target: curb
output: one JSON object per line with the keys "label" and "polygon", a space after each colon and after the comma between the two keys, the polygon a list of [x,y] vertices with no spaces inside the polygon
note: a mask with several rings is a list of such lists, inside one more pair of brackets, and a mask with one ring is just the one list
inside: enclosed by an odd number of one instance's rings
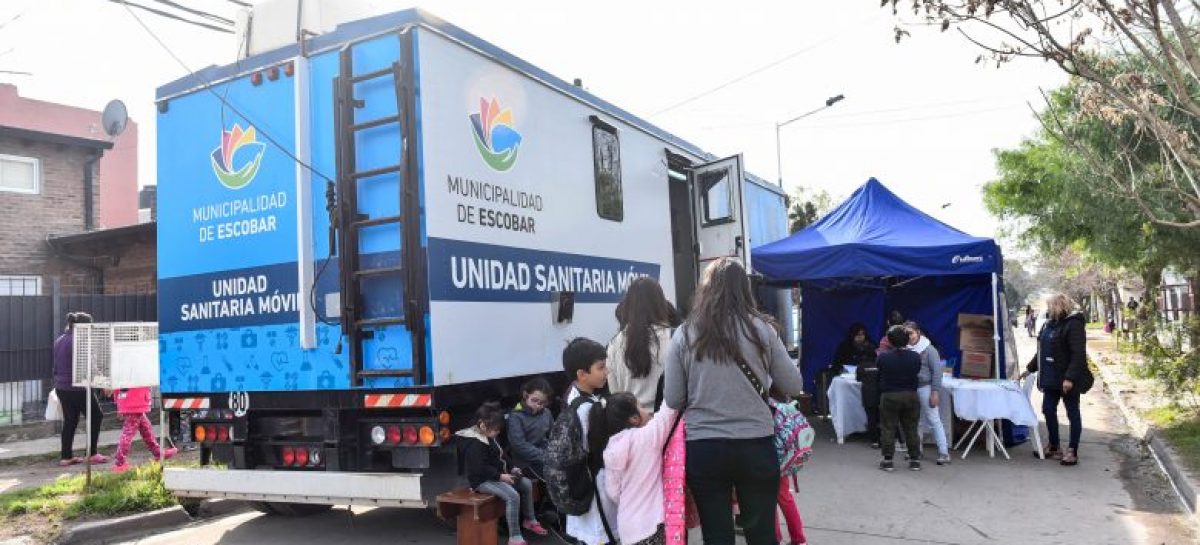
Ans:
{"label": "curb", "polygon": [[88,543],[102,543],[108,541],[113,541],[136,534],[147,533],[168,528],[178,527],[187,524],[192,520],[183,507],[178,505],[174,507],[112,519],[81,523],[66,529],[56,542],[60,545],[70,545]]}
{"label": "curb", "polygon": [[198,520],[209,520],[239,513],[249,509],[243,501],[214,499],[202,502],[198,509],[198,516],[194,518],[180,505],[151,512],[135,514],[117,518],[87,522],[66,528],[55,543],[59,545],[71,545],[87,543],[105,543],[166,530],[173,530]]}
{"label": "curb", "polygon": [[[1103,364],[1097,363],[1095,367],[1099,370],[1101,380],[1104,384],[1104,388],[1116,405],[1136,439],[1145,444],[1172,486],[1182,504],[1196,519],[1200,521],[1200,513],[1197,502],[1197,491],[1200,487],[1190,477],[1174,452],[1158,435],[1155,427],[1146,422],[1130,407],[1125,402],[1120,394],[1113,385],[1115,381]],[[1088,354],[1097,362],[1103,361],[1092,350]]]}

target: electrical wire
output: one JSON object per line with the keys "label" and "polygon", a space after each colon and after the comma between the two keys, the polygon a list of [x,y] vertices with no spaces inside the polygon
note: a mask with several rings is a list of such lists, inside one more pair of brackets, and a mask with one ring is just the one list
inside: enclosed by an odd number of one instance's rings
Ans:
{"label": "electrical wire", "polygon": [[857,26],[880,17],[877,15],[872,15],[854,23],[843,27],[837,31],[830,34],[826,37],[812,44],[787,54],[782,57],[729,80],[723,83],[652,113],[651,116],[657,116],[673,110],[700,99],[745,80],[758,74],[785,63],[808,52],[821,47],[844,36],[844,30],[853,26]]}
{"label": "electrical wire", "polygon": [[188,23],[196,26],[224,33],[233,34],[234,30],[227,28],[185,18],[176,14],[124,0],[108,0],[111,2],[123,5],[128,9],[132,6],[155,14],[164,17],[182,22]]}
{"label": "electrical wire", "polygon": [[239,0],[226,0],[229,1],[229,2],[244,8],[251,8],[254,6],[253,5],[247,2]]}
{"label": "electrical wire", "polygon": [[301,160],[266,131],[261,130],[253,120],[214,89],[214,84],[200,77],[140,18],[129,8],[129,4],[123,0],[109,0],[117,3],[126,4],[126,9],[135,20],[158,44],[170,56],[193,77],[201,79],[201,87],[220,101],[226,107],[237,115],[256,127],[257,133],[294,162],[327,182],[334,183],[333,179],[317,170],[312,165]]}
{"label": "electrical wire", "polygon": [[166,5],[194,15],[230,26],[234,25],[236,21],[204,11],[186,6],[170,0],[152,0],[158,3]]}

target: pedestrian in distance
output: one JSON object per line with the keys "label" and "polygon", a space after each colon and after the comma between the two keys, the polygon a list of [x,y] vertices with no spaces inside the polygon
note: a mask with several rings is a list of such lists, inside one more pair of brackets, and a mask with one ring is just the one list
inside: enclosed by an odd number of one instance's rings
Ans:
{"label": "pedestrian in distance", "polygon": [[881,443],[883,458],[879,466],[882,471],[893,471],[896,433],[899,428],[905,438],[910,470],[921,471],[921,446],[918,435],[918,424],[920,416],[920,399],[918,393],[918,378],[921,366],[921,356],[906,347],[910,337],[908,331],[903,325],[896,325],[887,330],[887,339],[893,348],[880,355],[877,361],[879,388],[881,393],[880,406]]}
{"label": "pedestrian in distance", "polygon": [[[1094,383],[1094,377],[1087,364],[1086,355],[1086,336],[1084,318],[1071,299],[1064,294],[1055,294],[1047,300],[1050,318],[1039,331],[1037,352],[1021,375],[1022,379],[1035,372],[1039,373],[1037,384],[1043,395],[1042,408],[1046,423],[1049,443],[1041,454],[1046,459],[1056,459],[1066,466],[1075,466],[1078,462],[1078,450],[1083,427],[1080,409],[1080,396],[1091,389]],[[1065,406],[1070,428],[1069,442],[1066,450],[1061,449],[1058,419],[1058,406],[1060,402]]]}
{"label": "pedestrian in distance", "polygon": [[631,283],[621,303],[625,320],[620,329],[607,346],[608,366],[608,388],[611,393],[629,392],[634,394],[642,408],[653,411],[661,402],[661,389],[663,370],[662,358],[670,341],[672,326],[672,310],[658,282],[651,277],[641,277]]}
{"label": "pedestrian in distance", "polygon": [[73,359],[74,331],[76,324],[92,323],[92,316],[83,312],[70,312],[66,317],[66,328],[53,343],[53,365],[54,389],[62,407],[63,423],[61,433],[61,453],[59,465],[64,467],[85,462],[83,458],[74,456],[74,438],[81,417],[86,414],[88,404],[91,405],[89,449],[85,456],[90,456],[92,464],[103,464],[109,462],[109,457],[97,453],[97,449],[103,418],[103,414],[95,395],[88,396],[86,389],[73,386]]}
{"label": "pedestrian in distance", "polygon": [[540,536],[548,535],[548,531],[536,520],[534,511],[532,483],[519,468],[510,465],[505,459],[503,450],[496,439],[503,429],[505,420],[499,404],[494,402],[484,404],[478,408],[474,416],[475,424],[456,433],[459,451],[470,487],[475,491],[493,495],[505,503],[505,512],[509,535],[508,545],[522,545],[526,543],[521,528]]}
{"label": "pedestrian in distance", "polygon": [[139,433],[146,447],[155,458],[170,459],[178,453],[178,448],[171,447],[160,452],[160,446],[155,436],[153,426],[147,416],[152,404],[151,389],[146,386],[116,390],[113,395],[119,414],[123,420],[122,430],[115,455],[114,473],[122,473],[130,469],[127,461],[134,435]]}
{"label": "pedestrian in distance", "polygon": [[775,544],[774,518],[780,479],[779,461],[774,444],[774,416],[759,392],[773,388],[789,398],[802,392],[803,381],[769,317],[756,310],[747,273],[738,261],[724,257],[711,263],[703,274],[688,321],[675,331],[666,360],[665,404],[675,410],[685,409],[687,483],[697,506],[705,544],[712,545],[733,545],[735,534],[731,500],[735,490],[748,545]]}

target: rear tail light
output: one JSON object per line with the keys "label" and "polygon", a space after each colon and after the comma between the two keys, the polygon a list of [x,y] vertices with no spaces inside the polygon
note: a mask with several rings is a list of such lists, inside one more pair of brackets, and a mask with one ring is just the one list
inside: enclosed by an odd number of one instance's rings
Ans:
{"label": "rear tail light", "polygon": [[288,466],[293,465],[296,461],[296,450],[291,447],[284,447],[282,450],[281,460],[283,465]]}
{"label": "rear tail light", "polygon": [[445,426],[449,426],[451,418],[451,414],[447,411],[443,411],[439,413],[437,420],[440,425]]}
{"label": "rear tail light", "polygon": [[440,429],[439,436],[443,443],[448,442],[451,438],[451,429],[444,427]]}
{"label": "rear tail light", "polygon": [[309,459],[309,451],[304,448],[297,448],[294,450],[295,464],[298,466],[304,466],[308,465]]}
{"label": "rear tail light", "polygon": [[323,456],[320,448],[312,448],[309,452],[309,456],[308,456],[310,465],[315,466],[320,466],[323,462]]}
{"label": "rear tail light", "polygon": [[420,428],[419,435],[420,443],[423,445],[432,445],[436,440],[436,435],[431,426],[424,426]]}
{"label": "rear tail light", "polygon": [[207,437],[207,433],[204,426],[196,426],[194,429],[193,437],[196,442],[204,442]]}
{"label": "rear tail light", "polygon": [[410,445],[418,443],[419,435],[416,426],[409,426],[405,426],[403,430],[403,437],[404,443]]}
{"label": "rear tail light", "polygon": [[382,445],[387,439],[387,433],[383,426],[373,426],[370,433],[371,440],[374,445]]}
{"label": "rear tail light", "polygon": [[226,426],[217,426],[216,431],[217,429],[216,440],[218,442],[228,442],[230,439],[230,429]]}
{"label": "rear tail light", "polygon": [[401,430],[399,426],[388,426],[387,431],[387,442],[392,445],[399,444],[403,438]]}

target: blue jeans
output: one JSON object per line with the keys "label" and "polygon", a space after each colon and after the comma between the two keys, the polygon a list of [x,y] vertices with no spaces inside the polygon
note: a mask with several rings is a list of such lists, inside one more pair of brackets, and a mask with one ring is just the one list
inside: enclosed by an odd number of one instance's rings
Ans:
{"label": "blue jeans", "polygon": [[510,537],[521,538],[521,516],[522,510],[526,521],[535,521],[535,516],[532,495],[532,482],[527,478],[516,479],[516,486],[498,481],[490,481],[482,483],[475,491],[483,493],[490,494],[505,502],[506,508],[506,519],[509,530]]}
{"label": "blue jeans", "polygon": [[1058,406],[1060,399],[1065,405],[1070,426],[1069,448],[1077,450],[1079,445],[1082,427],[1080,408],[1080,392],[1074,388],[1070,393],[1064,394],[1060,389],[1044,389],[1042,410],[1046,421],[1049,440],[1049,445],[1056,448],[1060,446],[1060,441],[1058,415]]}

